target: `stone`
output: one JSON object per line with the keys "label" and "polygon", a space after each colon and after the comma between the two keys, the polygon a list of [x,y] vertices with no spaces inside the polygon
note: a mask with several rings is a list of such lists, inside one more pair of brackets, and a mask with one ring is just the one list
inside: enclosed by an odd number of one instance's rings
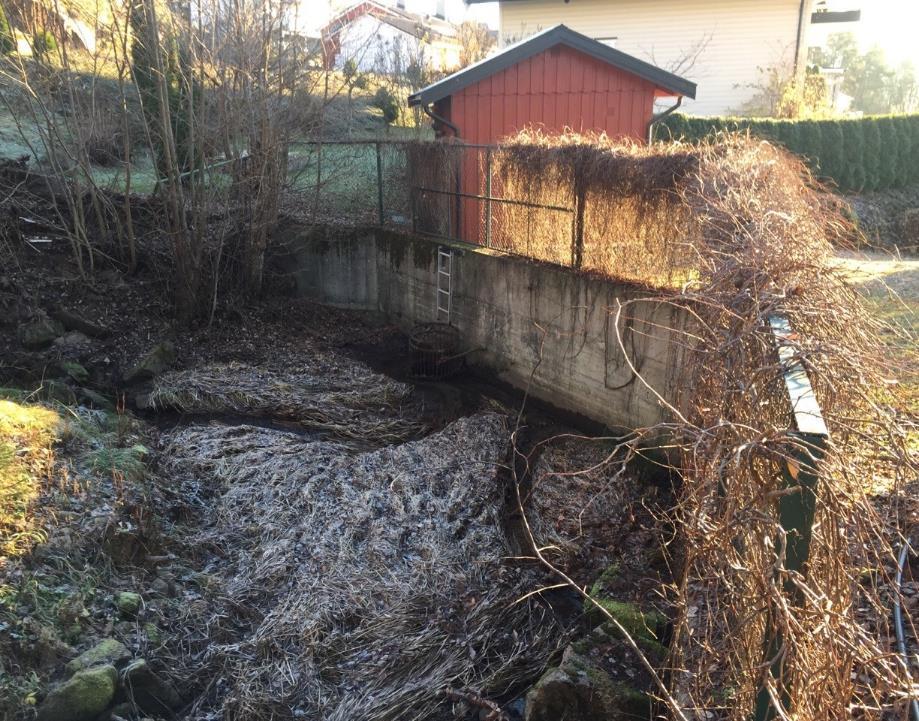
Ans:
{"label": "stone", "polygon": [[79,332],[87,336],[95,338],[103,338],[108,336],[111,332],[108,328],[88,320],[79,315],[60,307],[52,309],[52,316],[64,326],[65,330]]}
{"label": "stone", "polygon": [[85,383],[89,378],[89,373],[86,368],[76,361],[61,361],[60,366],[61,370],[68,376],[75,381],[79,383]]}
{"label": "stone", "polygon": [[127,666],[122,673],[122,684],[127,695],[142,713],[154,716],[171,716],[173,710],[179,708],[183,703],[182,699],[173,686],[155,673],[144,659],[138,659]]}
{"label": "stone", "polygon": [[136,617],[140,610],[142,605],[142,597],[138,593],[126,591],[116,593],[115,600],[115,605],[121,615],[130,618]]}
{"label": "stone", "polygon": [[78,399],[94,408],[105,410],[115,410],[115,403],[104,395],[92,389],[83,387],[77,390]]}
{"label": "stone", "polygon": [[148,641],[152,644],[159,645],[162,639],[161,633],[158,627],[152,623],[148,622],[144,624],[143,629]]}
{"label": "stone", "polygon": [[55,379],[44,380],[39,391],[39,396],[46,400],[59,402],[65,405],[76,405],[77,401],[76,395],[73,389],[64,381]]}
{"label": "stone", "polygon": [[102,665],[76,672],[71,679],[50,691],[37,710],[36,721],[92,721],[98,715],[107,709],[114,698],[117,688],[118,674],[113,665]]}
{"label": "stone", "polygon": [[59,322],[46,317],[38,317],[19,326],[18,333],[20,341],[27,349],[41,349],[49,346],[60,336],[64,333],[64,329]]}
{"label": "stone", "polygon": [[109,719],[113,719],[117,718],[124,719],[130,719],[135,717],[134,705],[130,702],[123,702],[115,705],[108,711],[107,715]]}
{"label": "stone", "polygon": [[132,655],[128,648],[118,640],[111,638],[106,638],[90,649],[81,654],[66,665],[66,671],[71,674],[99,665],[110,665],[115,666],[130,659]]}
{"label": "stone", "polygon": [[174,345],[167,340],[156,345],[144,356],[123,376],[126,383],[131,383],[149,380],[169,369],[175,362],[177,357]]}
{"label": "stone", "polygon": [[650,718],[650,699],[643,693],[621,682],[615,681],[601,668],[593,664],[589,659],[572,652],[569,648],[566,652],[561,665],[546,672],[526,695],[524,719],[530,721],[616,721],[625,718]]}
{"label": "stone", "polygon": [[177,594],[176,586],[174,582],[166,578],[159,577],[154,579],[150,586],[150,590],[153,595],[164,597],[175,597]]}
{"label": "stone", "polygon": [[92,340],[85,335],[79,332],[68,332],[54,340],[52,347],[60,357],[70,359],[81,359],[90,355],[98,342]]}

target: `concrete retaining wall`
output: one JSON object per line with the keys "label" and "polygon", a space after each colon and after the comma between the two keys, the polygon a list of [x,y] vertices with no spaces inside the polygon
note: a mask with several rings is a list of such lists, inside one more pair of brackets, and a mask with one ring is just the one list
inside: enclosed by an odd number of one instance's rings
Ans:
{"label": "concrete retaining wall", "polygon": [[614,327],[616,304],[647,297],[648,292],[632,285],[591,276],[561,267],[494,252],[480,247],[448,243],[376,229],[350,231],[316,227],[289,238],[296,257],[296,276],[298,293],[330,305],[379,311],[390,321],[409,331],[416,323],[436,320],[436,266],[439,245],[453,251],[451,323],[460,330],[474,363],[492,369],[498,377],[550,403],[614,427],[638,428],[665,420],[669,415],[656,396],[637,379],[623,353],[622,344],[642,377],[670,402],[677,398],[675,378],[681,359],[679,332],[687,322],[686,312],[666,303],[642,301],[627,305],[620,319],[620,342]]}

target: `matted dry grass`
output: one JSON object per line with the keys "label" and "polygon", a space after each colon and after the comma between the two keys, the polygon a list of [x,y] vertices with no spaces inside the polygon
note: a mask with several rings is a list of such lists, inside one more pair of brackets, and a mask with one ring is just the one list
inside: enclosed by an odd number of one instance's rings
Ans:
{"label": "matted dry grass", "polygon": [[216,604],[190,607],[183,625],[210,640],[206,655],[181,654],[177,661],[187,672],[222,679],[217,709],[205,693],[190,715],[218,712],[225,719],[309,718],[341,721],[451,718],[447,689],[498,697],[536,677],[567,637],[550,610],[533,597],[515,602],[532,590],[539,577],[507,559],[514,553],[505,536],[500,515],[507,487],[499,472],[509,452],[510,431],[503,415],[485,413],[461,419],[426,438],[370,451],[255,426],[192,425],[169,434],[169,471],[175,478],[219,486],[223,491],[192,543],[224,558],[211,571],[222,585]]}

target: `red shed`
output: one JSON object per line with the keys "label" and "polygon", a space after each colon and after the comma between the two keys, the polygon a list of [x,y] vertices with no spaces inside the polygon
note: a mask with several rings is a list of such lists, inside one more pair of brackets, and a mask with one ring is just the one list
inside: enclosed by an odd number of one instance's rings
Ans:
{"label": "red shed", "polygon": [[645,140],[654,117],[654,100],[659,97],[695,97],[696,87],[693,83],[574,31],[563,25],[558,25],[511,46],[501,52],[453,74],[411,95],[408,100],[410,106],[420,106],[432,117],[438,136],[452,135],[468,143],[491,144],[527,126],[541,126],[550,131],[604,131],[611,137]]}
{"label": "red shed", "polygon": [[[409,106],[420,106],[432,119],[437,137],[452,137],[462,143],[472,145],[490,145],[526,127],[537,126],[551,132],[570,130],[603,132],[614,138],[647,139],[654,119],[654,101],[660,97],[677,97],[677,101],[664,115],[679,106],[683,96],[695,98],[696,84],[574,31],[563,25],[556,25],[422,89],[408,97]],[[482,231],[483,202],[486,190],[478,164],[464,160],[459,174],[448,235],[475,243],[494,237]]]}

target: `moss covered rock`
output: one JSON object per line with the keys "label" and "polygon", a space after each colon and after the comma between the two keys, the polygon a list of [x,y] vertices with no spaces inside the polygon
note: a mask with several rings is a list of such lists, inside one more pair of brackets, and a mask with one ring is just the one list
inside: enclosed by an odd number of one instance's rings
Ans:
{"label": "moss covered rock", "polygon": [[625,718],[650,718],[650,701],[646,694],[626,683],[612,679],[607,672],[587,657],[574,652],[569,647],[560,666],[548,671],[526,695],[525,721],[618,721]]}
{"label": "moss covered rock", "polygon": [[169,369],[176,361],[176,350],[173,344],[167,340],[156,345],[144,356],[139,360],[137,364],[124,375],[124,381],[128,383],[138,382],[151,379]]}
{"label": "moss covered rock", "polygon": [[46,317],[39,317],[21,325],[18,330],[18,334],[20,341],[26,348],[35,349],[45,348],[50,345],[56,338],[64,333],[64,328],[59,322]]}
{"label": "moss covered rock", "polygon": [[125,591],[117,593],[115,597],[115,605],[119,612],[123,617],[130,618],[136,617],[142,606],[142,599],[139,593]]}
{"label": "moss covered rock", "polygon": [[132,654],[124,644],[112,638],[107,638],[69,662],[66,666],[67,672],[71,674],[96,666],[105,665],[115,666],[130,659]]}
{"label": "moss covered rock", "polygon": [[116,669],[111,665],[102,665],[77,672],[70,680],[50,691],[37,710],[37,721],[90,721],[105,710],[111,703],[116,693],[118,676]]}
{"label": "moss covered rock", "polygon": [[619,568],[617,564],[612,564],[596,579],[591,588],[590,595],[594,602],[585,601],[585,612],[589,621],[594,626],[606,624],[615,630],[615,625],[609,622],[609,615],[618,622],[633,639],[643,639],[657,643],[666,627],[667,620],[664,615],[653,609],[644,610],[634,603],[618,600],[610,595],[610,589],[616,588],[619,577]]}

